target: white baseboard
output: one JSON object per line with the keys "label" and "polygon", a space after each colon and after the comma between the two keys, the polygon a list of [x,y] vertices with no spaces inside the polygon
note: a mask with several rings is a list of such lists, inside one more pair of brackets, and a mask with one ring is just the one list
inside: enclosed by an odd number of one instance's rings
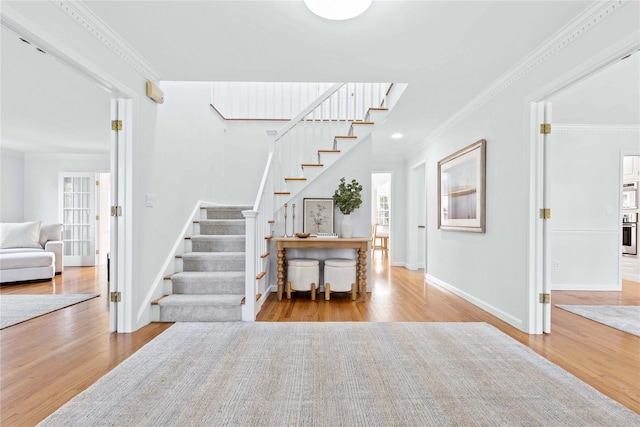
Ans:
{"label": "white baseboard", "polygon": [[467,293],[435,277],[425,273],[425,280],[429,283],[445,289],[466,300],[485,311],[495,316],[522,331],[526,332],[523,325],[523,321]]}
{"label": "white baseboard", "polygon": [[636,274],[624,273],[623,271],[622,275],[622,279],[636,282],[640,282],[640,274]]}
{"label": "white baseboard", "polygon": [[391,262],[390,265],[392,267],[405,267],[403,268],[409,269],[409,267],[408,263],[402,262]]}
{"label": "white baseboard", "polygon": [[621,285],[611,284],[551,284],[551,290],[558,290],[581,291],[617,291],[621,290]]}

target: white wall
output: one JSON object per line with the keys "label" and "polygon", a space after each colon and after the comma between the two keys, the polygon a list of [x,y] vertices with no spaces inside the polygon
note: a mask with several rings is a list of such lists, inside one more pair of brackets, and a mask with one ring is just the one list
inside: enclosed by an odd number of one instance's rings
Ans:
{"label": "white wall", "polygon": [[549,205],[553,211],[549,223],[551,230],[550,240],[551,278],[552,289],[594,290],[616,290],[620,288],[621,178],[621,157],[623,152],[638,148],[639,131],[614,131],[608,128],[598,131],[597,127],[579,128],[556,125],[549,143],[549,178],[551,182],[549,194]]}
{"label": "white wall", "polygon": [[602,124],[627,125],[640,124],[640,54],[636,52],[630,57],[621,60],[609,67],[568,88],[550,99],[553,105],[553,122],[568,124]]}
{"label": "white wall", "polygon": [[[529,249],[530,216],[536,206],[530,206],[531,173],[530,120],[529,100],[534,93],[612,45],[637,31],[637,23],[627,4],[618,11],[542,59],[526,71],[517,75],[464,115],[459,117],[429,140],[424,141],[411,157],[416,165],[425,158],[427,167],[427,264],[428,280],[447,288],[523,331],[533,332],[536,326],[530,323],[530,299],[533,293],[530,288]],[[482,138],[487,139],[486,196],[486,234],[438,230],[437,225],[437,161]]]}
{"label": "white wall", "polygon": [[3,148],[0,152],[0,184],[1,188],[0,199],[0,222],[24,222],[24,169],[25,167],[24,154]]}
{"label": "white wall", "polygon": [[59,172],[109,172],[110,159],[108,154],[100,155],[77,155],[46,153],[26,153],[25,158],[24,203],[25,208],[24,221],[34,221],[39,220],[45,223],[54,223],[60,221],[61,198],[59,186]]}

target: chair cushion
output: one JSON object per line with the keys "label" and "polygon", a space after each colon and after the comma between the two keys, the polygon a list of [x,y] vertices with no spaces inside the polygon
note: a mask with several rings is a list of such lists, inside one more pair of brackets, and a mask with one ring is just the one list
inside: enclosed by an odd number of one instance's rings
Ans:
{"label": "chair cushion", "polygon": [[291,259],[287,261],[288,266],[305,267],[315,267],[319,266],[319,261],[315,259],[303,259],[300,258],[296,259]]}
{"label": "chair cushion", "polygon": [[348,259],[336,258],[334,259],[328,259],[324,261],[324,265],[326,266],[335,267],[352,267],[356,266],[356,261],[352,259]]}
{"label": "chair cushion", "polygon": [[0,224],[0,249],[15,248],[42,248],[39,242],[40,234],[40,221],[34,221],[36,222],[14,223],[4,223]]}

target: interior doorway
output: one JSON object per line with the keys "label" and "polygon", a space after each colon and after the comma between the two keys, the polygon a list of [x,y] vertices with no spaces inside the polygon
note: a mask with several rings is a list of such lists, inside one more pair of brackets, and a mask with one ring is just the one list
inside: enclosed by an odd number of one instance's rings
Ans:
{"label": "interior doorway", "polygon": [[372,222],[371,226],[372,236],[372,255],[379,258],[384,262],[388,264],[392,229],[391,231],[392,205],[392,173],[382,172],[380,173],[372,173],[372,201],[371,206],[372,210],[371,214]]}
{"label": "interior doorway", "polygon": [[410,212],[409,238],[410,240],[410,259],[409,269],[413,270],[426,269],[426,164],[423,162],[411,169]]}
{"label": "interior doorway", "polygon": [[[640,91],[637,77],[640,71],[640,63],[633,53],[612,50],[606,63],[596,68],[585,65],[581,71],[574,70],[554,83],[555,87],[547,87],[531,106],[532,168],[535,178],[531,200],[535,203],[531,216],[532,243],[531,276],[535,283],[532,287],[530,317],[532,333],[551,333],[551,317],[553,301],[552,290],[585,291],[621,291],[621,244],[623,159],[622,155],[637,146],[640,125],[637,101]],[[542,129],[541,124],[549,124],[550,128]]]}

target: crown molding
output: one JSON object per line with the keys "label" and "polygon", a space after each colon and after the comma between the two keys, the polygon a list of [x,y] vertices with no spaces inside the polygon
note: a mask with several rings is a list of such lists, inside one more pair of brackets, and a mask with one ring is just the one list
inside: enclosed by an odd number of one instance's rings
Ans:
{"label": "crown molding", "polygon": [[73,1],[65,0],[49,0],[74,21],[88,32],[147,80],[158,83],[160,74],[151,64],[100,18],[92,11],[80,0]]}
{"label": "crown molding", "polygon": [[584,11],[549,39],[529,54],[452,116],[425,138],[426,146],[462,120],[480,108],[531,71],[545,62],[554,55],[577,39],[628,2],[630,0],[609,0],[607,1],[598,1]]}
{"label": "crown molding", "polygon": [[631,134],[640,133],[640,125],[614,125],[586,124],[552,124],[552,133],[575,134],[597,133],[602,134]]}

